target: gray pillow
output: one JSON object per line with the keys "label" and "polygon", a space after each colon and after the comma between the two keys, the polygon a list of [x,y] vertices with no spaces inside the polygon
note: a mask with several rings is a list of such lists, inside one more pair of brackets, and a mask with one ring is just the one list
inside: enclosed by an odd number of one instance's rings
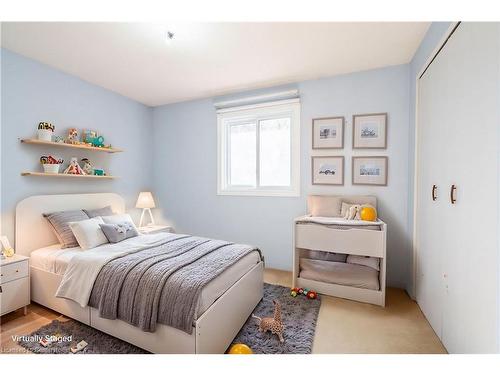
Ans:
{"label": "gray pillow", "polygon": [[78,243],[68,223],[71,222],[75,222],[89,219],[86,213],[82,210],[75,210],[71,211],[64,211],[45,214],[45,212],[43,215],[50,223],[57,237],[63,248],[78,247]]}
{"label": "gray pillow", "polygon": [[102,208],[96,209],[89,209],[91,210],[84,209],[83,211],[87,214],[89,218],[92,218],[100,216],[108,216],[113,215],[113,212],[111,206],[107,206]]}
{"label": "gray pillow", "polygon": [[126,239],[138,236],[139,234],[135,227],[132,223],[128,222],[121,222],[123,223],[111,224],[99,224],[101,228],[109,242],[114,243],[120,242]]}
{"label": "gray pillow", "polygon": [[337,253],[321,251],[311,250],[304,250],[305,252],[303,256],[304,258],[308,258],[310,259],[328,261],[345,263],[348,255],[346,254]]}

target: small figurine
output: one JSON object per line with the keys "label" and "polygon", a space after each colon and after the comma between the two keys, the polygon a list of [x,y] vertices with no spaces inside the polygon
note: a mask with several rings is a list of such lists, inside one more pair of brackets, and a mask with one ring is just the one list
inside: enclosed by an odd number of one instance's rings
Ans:
{"label": "small figurine", "polygon": [[105,176],[105,173],[103,169],[94,168],[93,172],[94,170],[94,173],[93,174],[97,176]]}
{"label": "small figurine", "polygon": [[68,166],[64,171],[63,173],[66,174],[85,175],[87,175],[86,174],[80,166],[77,161],[77,159],[76,157],[72,157]]}
{"label": "small figurine", "polygon": [[265,317],[261,318],[252,314],[252,317],[259,320],[259,332],[271,331],[272,334],[276,334],[282,344],[284,341],[283,335],[284,331],[284,325],[281,319],[281,305],[278,301],[274,300],[273,301],[274,306],[275,304],[275,308],[273,317]]}
{"label": "small figurine", "polygon": [[94,175],[94,169],[91,162],[88,158],[82,158],[81,161],[83,164],[83,171],[88,175]]}
{"label": "small figurine", "polygon": [[54,142],[59,143],[64,143],[64,137],[60,136],[54,136]]}
{"label": "small figurine", "polygon": [[68,131],[68,135],[66,139],[66,143],[73,144],[79,144],[78,137],[78,132],[76,128],[70,128]]}

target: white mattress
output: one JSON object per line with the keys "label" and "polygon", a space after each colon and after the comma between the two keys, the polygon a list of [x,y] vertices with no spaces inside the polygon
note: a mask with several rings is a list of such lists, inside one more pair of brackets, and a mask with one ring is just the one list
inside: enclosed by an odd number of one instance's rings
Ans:
{"label": "white mattress", "polygon": [[[198,317],[204,312],[227,290],[255,265],[260,262],[259,252],[253,251],[245,256],[205,286],[200,295]],[[61,249],[61,244],[46,247],[33,251],[30,258],[30,266],[45,271],[57,274],[62,276],[72,257],[77,254],[81,254],[82,250],[78,247],[72,248]]]}

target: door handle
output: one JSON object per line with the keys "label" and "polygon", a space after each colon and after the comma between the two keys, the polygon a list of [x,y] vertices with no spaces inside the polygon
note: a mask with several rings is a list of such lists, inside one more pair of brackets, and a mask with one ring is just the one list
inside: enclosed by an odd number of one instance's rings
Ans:
{"label": "door handle", "polygon": [[456,191],[456,185],[452,184],[450,190],[450,198],[451,204],[455,204],[456,200],[456,195],[455,197]]}
{"label": "door handle", "polygon": [[435,201],[436,201],[437,197],[436,193],[437,189],[437,187],[438,186],[434,185],[432,187],[432,200]]}

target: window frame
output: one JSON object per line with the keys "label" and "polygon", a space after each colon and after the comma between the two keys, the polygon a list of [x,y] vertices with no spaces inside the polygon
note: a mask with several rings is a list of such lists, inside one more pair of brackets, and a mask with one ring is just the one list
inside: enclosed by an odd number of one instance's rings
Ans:
{"label": "window frame", "polygon": [[[217,110],[217,195],[254,196],[272,196],[295,197],[300,196],[300,100],[297,98],[222,109]],[[260,170],[260,130],[259,121],[269,119],[284,117],[290,117],[290,186],[259,186]],[[256,126],[256,180],[257,186],[235,186],[229,185],[229,126],[234,125],[254,122]]]}

